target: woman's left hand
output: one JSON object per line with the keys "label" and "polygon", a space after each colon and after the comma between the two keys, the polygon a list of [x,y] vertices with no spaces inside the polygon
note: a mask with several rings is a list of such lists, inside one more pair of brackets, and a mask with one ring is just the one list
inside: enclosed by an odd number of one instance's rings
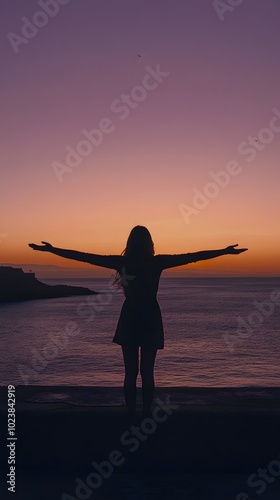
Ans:
{"label": "woman's left hand", "polygon": [[239,254],[248,250],[247,248],[242,248],[240,249],[234,248],[238,246],[238,244],[236,244],[231,246],[230,246],[225,249],[227,255],[228,254]]}

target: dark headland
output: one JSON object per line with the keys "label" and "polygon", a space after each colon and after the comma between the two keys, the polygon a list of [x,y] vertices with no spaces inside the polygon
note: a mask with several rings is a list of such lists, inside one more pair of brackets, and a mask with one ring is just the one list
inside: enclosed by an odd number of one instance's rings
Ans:
{"label": "dark headland", "polygon": [[16,268],[3,266],[0,266],[0,302],[9,302],[30,300],[39,299],[44,299],[65,297],[83,295],[91,295],[98,293],[85,287],[80,287],[65,285],[48,285],[39,281],[32,272],[26,273],[20,268]]}

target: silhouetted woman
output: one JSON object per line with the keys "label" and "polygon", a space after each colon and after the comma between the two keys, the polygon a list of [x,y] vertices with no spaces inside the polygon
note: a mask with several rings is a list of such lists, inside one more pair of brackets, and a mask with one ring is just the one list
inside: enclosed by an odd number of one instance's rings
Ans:
{"label": "silhouetted woman", "polygon": [[172,255],[154,255],[154,245],[148,229],[142,226],[136,226],[132,230],[128,238],[126,247],[122,255],[100,255],[56,248],[49,243],[43,242],[43,246],[28,244],[33,250],[47,251],[62,257],[85,262],[98,266],[114,269],[117,275],[116,280],[123,289],[125,298],[113,341],[122,346],[125,370],[124,387],[124,395],[127,408],[131,418],[135,416],[136,398],[136,383],[139,367],[139,347],[140,349],[140,370],[142,382],[143,415],[149,417],[154,395],[154,366],[157,350],[164,348],[164,336],[161,312],[156,297],[161,273],[165,269],[183,265],[228,254],[238,254],[248,249],[236,249],[237,245],[233,245],[221,250],[210,250],[191,253]]}

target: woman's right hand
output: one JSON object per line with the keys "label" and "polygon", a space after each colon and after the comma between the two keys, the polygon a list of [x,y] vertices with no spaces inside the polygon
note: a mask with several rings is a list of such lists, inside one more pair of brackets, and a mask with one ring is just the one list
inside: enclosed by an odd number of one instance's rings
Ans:
{"label": "woman's right hand", "polygon": [[28,244],[28,246],[32,248],[33,250],[44,251],[51,251],[53,247],[50,243],[43,241],[42,240],[43,245],[37,245],[33,243]]}

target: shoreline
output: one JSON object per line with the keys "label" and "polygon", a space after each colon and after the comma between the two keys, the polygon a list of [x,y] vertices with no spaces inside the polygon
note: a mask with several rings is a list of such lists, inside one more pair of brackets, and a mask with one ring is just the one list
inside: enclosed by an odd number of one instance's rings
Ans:
{"label": "shoreline", "polygon": [[[16,427],[17,491],[22,492],[22,498],[48,500],[61,499],[64,492],[75,499],[76,477],[85,482],[90,472],[97,472],[92,467],[92,463],[108,462],[112,452],[117,451],[124,462],[115,467],[112,477],[103,481],[102,486],[86,498],[104,500],[115,498],[124,500],[132,498],[162,498],[187,499],[215,500],[236,499],[239,491],[246,491],[254,497],[255,491],[248,489],[247,478],[261,468],[266,468],[272,461],[280,460],[280,433],[279,429],[280,407],[280,388],[237,388],[229,389],[166,387],[157,387],[152,418],[142,419],[141,406],[137,406],[137,420],[133,424],[128,420],[123,399],[112,400],[110,405],[102,403],[105,394],[120,398],[123,388],[56,386],[17,386],[15,391],[16,399]],[[7,423],[7,387],[0,387],[0,429],[5,440]],[[279,499],[280,487],[280,478],[276,478],[275,484],[266,486],[270,488],[269,500]],[[96,399],[94,404],[81,404],[91,390]],[[3,456],[0,464],[5,468],[7,458]],[[132,497],[126,488],[129,483]],[[143,490],[143,497],[136,495]]]}
{"label": "shoreline", "polygon": [[[271,402],[272,403],[280,402],[280,387],[273,386],[269,387],[261,386],[223,387],[156,386],[155,391],[155,397],[167,394],[176,402],[184,407],[188,407],[194,405],[222,405],[224,400],[227,407],[243,404],[248,406],[250,402],[261,405],[267,405]],[[90,406],[124,406],[123,391],[123,386],[90,386],[60,385],[56,386],[52,385],[16,385],[17,402],[28,399],[31,401],[61,402],[79,405],[87,404]],[[5,401],[5,395],[7,391],[7,386],[0,385],[0,400]],[[141,385],[137,385],[137,404],[141,406]]]}

